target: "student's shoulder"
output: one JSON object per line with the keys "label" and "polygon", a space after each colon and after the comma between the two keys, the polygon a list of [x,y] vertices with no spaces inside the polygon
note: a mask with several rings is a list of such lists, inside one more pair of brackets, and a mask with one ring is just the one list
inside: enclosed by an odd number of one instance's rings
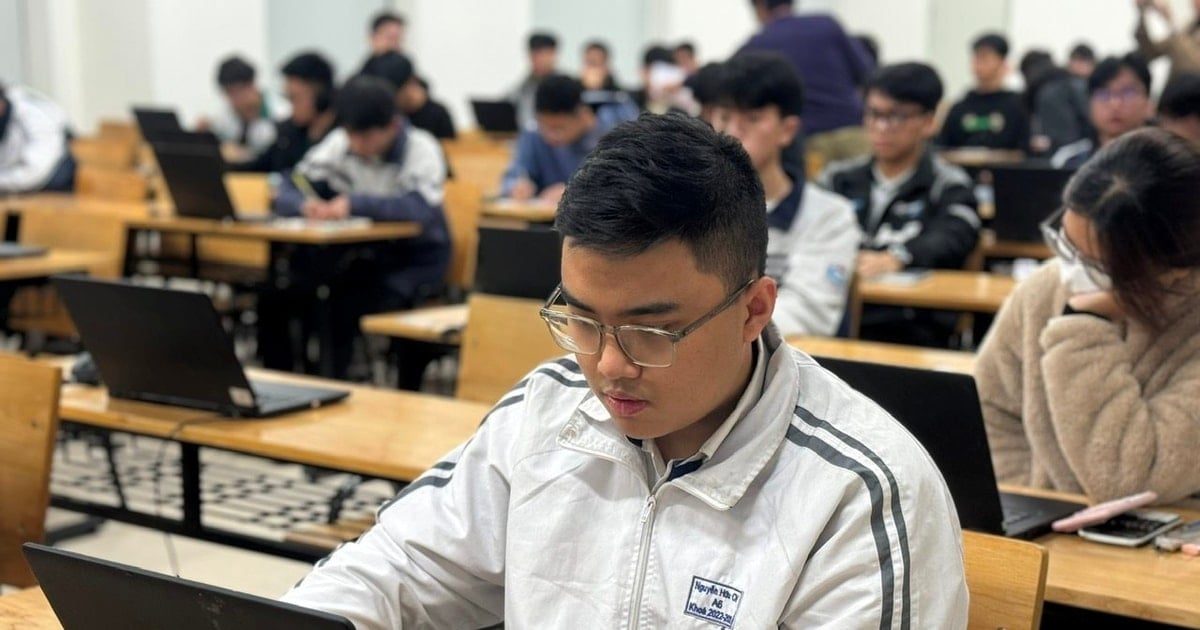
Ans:
{"label": "student's shoulder", "polygon": [[523,416],[532,416],[521,421],[534,422],[533,418],[561,418],[564,412],[572,409],[588,395],[590,390],[581,368],[573,355],[566,355],[540,364],[515,383],[511,389],[500,398],[496,406],[497,409],[522,403]]}
{"label": "student's shoulder", "polygon": [[441,147],[440,143],[434,135],[428,131],[409,124],[406,130],[407,140],[410,150],[419,152],[423,154],[441,155]]}
{"label": "student's shoulder", "polygon": [[935,192],[942,191],[950,187],[973,189],[973,181],[964,169],[935,154],[931,157]]}
{"label": "student's shoulder", "polygon": [[871,154],[858,157],[835,161],[825,166],[817,180],[818,184],[827,189],[832,189],[834,184],[839,180],[847,178],[869,179],[872,159]]}
{"label": "student's shoulder", "polygon": [[821,224],[849,221],[856,224],[854,205],[847,199],[841,195],[816,185],[805,186],[801,204],[801,216],[808,215]]}

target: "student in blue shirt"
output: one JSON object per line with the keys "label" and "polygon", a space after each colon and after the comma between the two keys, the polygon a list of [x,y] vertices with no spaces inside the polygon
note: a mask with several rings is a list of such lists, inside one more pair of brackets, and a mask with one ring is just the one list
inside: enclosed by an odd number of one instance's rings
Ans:
{"label": "student in blue shirt", "polygon": [[601,104],[595,110],[582,99],[582,86],[578,80],[564,75],[553,75],[543,80],[535,93],[536,129],[521,132],[512,162],[504,174],[501,189],[502,196],[518,200],[528,200],[536,197],[547,203],[558,203],[568,180],[602,136],[619,123],[636,118],[637,112],[630,103]]}

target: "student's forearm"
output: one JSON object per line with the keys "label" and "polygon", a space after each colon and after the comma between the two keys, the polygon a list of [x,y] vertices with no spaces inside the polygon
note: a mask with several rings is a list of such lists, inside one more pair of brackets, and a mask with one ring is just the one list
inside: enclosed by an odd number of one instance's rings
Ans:
{"label": "student's forearm", "polygon": [[285,178],[279,188],[273,201],[272,208],[274,214],[280,216],[288,217],[293,216],[300,216],[305,200],[304,196],[289,179]]}
{"label": "student's forearm", "polygon": [[429,204],[422,195],[416,192],[410,192],[397,196],[382,196],[359,194],[350,195],[351,215],[365,217],[378,221],[412,221],[424,223],[429,221],[442,212],[441,207]]}

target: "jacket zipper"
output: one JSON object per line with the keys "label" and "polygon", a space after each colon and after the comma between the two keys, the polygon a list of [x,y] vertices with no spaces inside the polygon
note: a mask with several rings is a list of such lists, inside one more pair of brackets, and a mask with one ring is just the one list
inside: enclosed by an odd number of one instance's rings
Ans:
{"label": "jacket zipper", "polygon": [[657,493],[649,495],[640,519],[641,529],[641,543],[632,596],[628,628],[632,630],[636,630],[640,621],[640,610],[648,561],[650,540],[653,530]]}

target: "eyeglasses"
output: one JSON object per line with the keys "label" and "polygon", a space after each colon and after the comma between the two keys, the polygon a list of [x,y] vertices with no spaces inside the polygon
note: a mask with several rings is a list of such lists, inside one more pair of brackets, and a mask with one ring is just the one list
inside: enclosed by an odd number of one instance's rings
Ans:
{"label": "eyeglasses", "polygon": [[1096,101],[1107,103],[1114,102],[1124,105],[1132,103],[1147,98],[1145,92],[1135,87],[1127,87],[1118,90],[1103,88],[1097,90],[1093,93],[1091,98]]}
{"label": "eyeglasses", "polygon": [[866,125],[870,125],[874,123],[880,123],[886,128],[891,128],[899,126],[911,120],[926,115],[924,111],[919,112],[907,111],[897,109],[886,111],[868,108],[864,112],[864,118]]}
{"label": "eyeglasses", "polygon": [[593,319],[558,311],[551,308],[562,295],[561,285],[556,289],[540,311],[540,316],[547,324],[550,333],[557,345],[568,352],[589,356],[601,353],[608,335],[612,335],[627,358],[639,367],[662,368],[673,366],[676,354],[675,345],[735,303],[738,299],[756,280],[751,280],[728,296],[725,300],[693,322],[678,331],[668,331],[660,328],[638,325],[607,326]]}
{"label": "eyeglasses", "polygon": [[1062,218],[1066,211],[1065,205],[1057,210],[1040,224],[1039,228],[1046,244],[1059,258],[1067,262],[1078,262],[1082,264],[1091,279],[1099,285],[1103,285],[1109,279],[1101,263],[1083,255],[1068,238],[1062,225]]}

